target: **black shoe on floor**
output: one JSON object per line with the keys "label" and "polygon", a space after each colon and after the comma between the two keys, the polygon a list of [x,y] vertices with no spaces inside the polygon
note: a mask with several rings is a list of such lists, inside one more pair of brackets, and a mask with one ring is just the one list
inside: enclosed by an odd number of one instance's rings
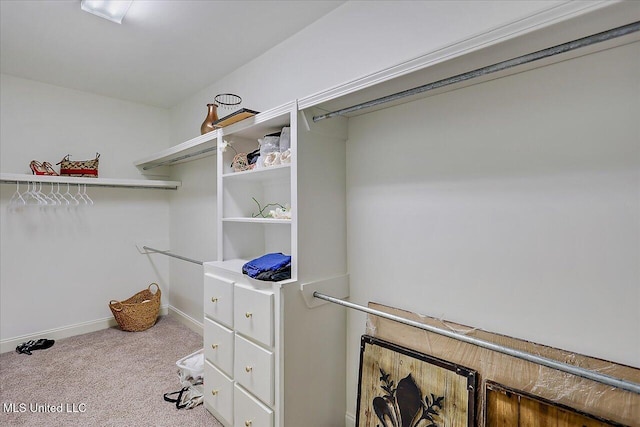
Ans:
{"label": "black shoe on floor", "polygon": [[32,340],[28,341],[21,344],[16,347],[16,352],[18,353],[30,355],[32,354],[31,351],[34,350],[47,349],[53,346],[56,340],[42,339],[36,340],[38,341]]}

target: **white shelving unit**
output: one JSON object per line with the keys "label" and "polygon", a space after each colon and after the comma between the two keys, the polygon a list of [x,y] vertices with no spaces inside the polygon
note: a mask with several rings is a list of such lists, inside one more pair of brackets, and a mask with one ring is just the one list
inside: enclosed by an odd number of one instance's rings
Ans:
{"label": "white shelving unit", "polygon": [[[348,296],[348,280],[346,271],[345,166],[345,128],[335,129],[336,122],[310,127],[299,125],[307,122],[307,113],[298,111],[296,102],[292,102],[218,131],[218,147],[225,141],[233,148],[218,151],[217,165],[218,229],[218,261],[204,263],[204,287],[205,407],[226,426],[239,425],[291,426],[305,419],[314,420],[314,425],[339,425],[344,422],[345,382],[341,375],[318,375],[318,372],[343,372],[345,361],[345,313],[340,308],[327,305],[312,309],[301,296],[301,289],[310,286],[320,289],[326,281],[342,296]],[[236,152],[248,153],[258,148],[257,138],[281,130],[285,125],[291,128],[291,163],[248,171],[234,172],[231,165]],[[292,255],[291,278],[280,282],[259,281],[242,274],[242,267],[248,261],[273,251]],[[254,199],[264,206],[272,203],[291,206],[292,219],[255,218],[259,208]],[[321,396],[311,396],[310,384],[323,391]],[[326,215],[322,206],[331,206],[331,215]]]}
{"label": "white shelving unit", "polygon": [[0,183],[9,184],[13,184],[23,182],[52,183],[82,185],[97,187],[99,186],[106,187],[141,188],[158,189],[170,189],[175,190],[181,186],[181,181],[150,180],[132,179],[95,178],[85,177],[75,177],[59,176],[37,175],[6,173],[0,173]]}
{"label": "white shelving unit", "polygon": [[246,119],[228,126],[196,137],[184,142],[135,161],[134,165],[144,171],[163,166],[167,166],[197,159],[209,156],[216,155],[218,139],[222,136],[231,134],[244,137],[250,139],[256,139],[262,137],[260,129],[267,127],[271,127],[274,129],[282,128],[287,120],[283,121],[282,109],[287,107],[279,107]]}

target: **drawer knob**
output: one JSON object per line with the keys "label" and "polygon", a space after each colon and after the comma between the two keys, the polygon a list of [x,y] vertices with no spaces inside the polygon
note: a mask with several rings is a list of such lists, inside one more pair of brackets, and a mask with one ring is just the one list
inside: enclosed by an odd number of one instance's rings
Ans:
{"label": "drawer knob", "polygon": [[246,420],[248,421],[244,421],[246,422],[244,423],[246,427],[250,427],[252,425],[252,421],[250,420]]}
{"label": "drawer knob", "polygon": [[252,317],[252,313],[250,312],[246,312],[245,315],[246,318],[250,318]]}
{"label": "drawer knob", "polygon": [[216,396],[218,394],[218,390],[213,390],[211,391],[212,395]]}
{"label": "drawer knob", "polygon": [[212,344],[211,346],[213,350],[216,350],[218,348],[218,344]]}
{"label": "drawer knob", "polygon": [[212,303],[216,303],[218,300],[218,298],[216,297],[212,297],[211,300]]}
{"label": "drawer knob", "polygon": [[246,372],[248,373],[252,371],[252,367],[250,366],[246,366],[245,369]]}

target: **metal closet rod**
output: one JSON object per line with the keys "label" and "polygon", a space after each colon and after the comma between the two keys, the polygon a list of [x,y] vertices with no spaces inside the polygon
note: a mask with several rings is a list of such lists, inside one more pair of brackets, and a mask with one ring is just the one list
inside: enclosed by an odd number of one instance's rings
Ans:
{"label": "metal closet rod", "polygon": [[174,163],[176,162],[203,154],[216,150],[217,146],[207,148],[193,153],[184,155],[152,165],[143,167],[142,170],[149,170],[158,167]]}
{"label": "metal closet rod", "polygon": [[143,250],[144,249],[148,251],[157,253],[161,254],[182,260],[201,265],[203,265],[203,261],[201,261],[174,254],[170,253],[170,251],[164,251],[153,248],[147,246],[143,246]]}
{"label": "metal closet rod", "polygon": [[451,338],[460,341],[504,354],[541,365],[567,373],[638,394],[640,394],[640,384],[632,382],[568,364],[522,351],[483,340],[436,327],[370,308],[349,302],[315,291],[312,296],[326,301],[387,319]]}
{"label": "metal closet rod", "polygon": [[410,96],[440,88],[468,80],[487,75],[525,64],[599,43],[640,31],[640,22],[636,22],[562,44],[483,67],[434,82],[362,103],[328,113],[312,117],[314,122],[342,115],[363,109],[369,108]]}
{"label": "metal closet rod", "polygon": [[[167,186],[151,187],[140,185],[129,185],[107,184],[75,183],[70,183],[68,184],[76,186],[80,185],[84,187],[117,188],[137,189],[156,190],[174,190],[177,188],[174,186]],[[33,182],[37,182],[48,185],[55,184],[59,184],[56,182],[35,181],[25,180],[21,180],[1,179],[0,183],[5,184],[15,184]],[[64,185],[68,183],[66,183],[59,183]]]}

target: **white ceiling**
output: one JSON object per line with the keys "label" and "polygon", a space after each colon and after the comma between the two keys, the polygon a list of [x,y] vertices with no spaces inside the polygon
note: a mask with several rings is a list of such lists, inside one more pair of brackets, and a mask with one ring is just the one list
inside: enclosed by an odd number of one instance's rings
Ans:
{"label": "white ceiling", "polygon": [[121,26],[82,11],[79,0],[0,0],[0,69],[2,73],[75,89],[166,108],[173,106],[278,44],[342,4],[345,0],[337,1],[302,0],[266,1],[158,0],[134,0]]}

